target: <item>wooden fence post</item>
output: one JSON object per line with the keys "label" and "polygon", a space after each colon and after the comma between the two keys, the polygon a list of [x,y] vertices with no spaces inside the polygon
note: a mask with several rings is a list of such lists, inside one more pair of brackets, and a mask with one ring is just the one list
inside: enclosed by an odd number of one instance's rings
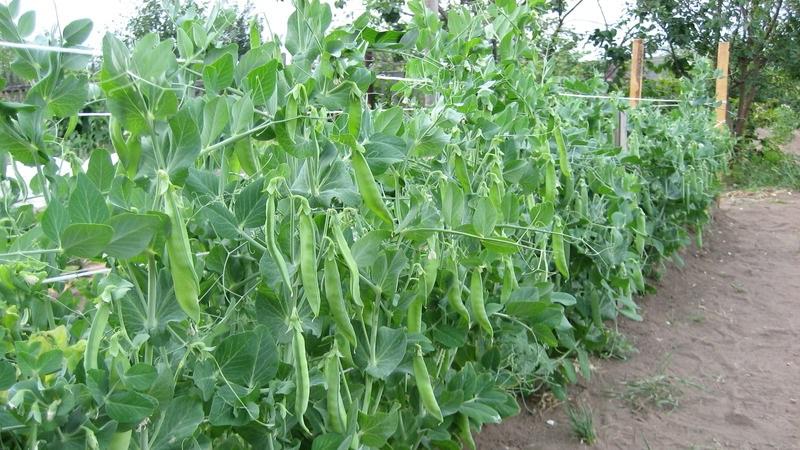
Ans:
{"label": "wooden fence post", "polygon": [[[424,0],[425,6],[434,13],[437,18],[439,18],[439,0]],[[436,94],[425,94],[423,100],[424,106],[428,107],[432,107],[436,102]]]}
{"label": "wooden fence post", "polygon": [[716,108],[716,127],[719,128],[727,124],[728,88],[729,54],[729,42],[720,42],[718,46],[717,61],[717,69],[721,72],[720,76],[716,79],[716,100],[719,104]]}
{"label": "wooden fence post", "polygon": [[629,88],[630,106],[633,107],[638,106],[642,91],[642,84],[644,60],[643,39],[633,39],[630,72],[630,90]]}

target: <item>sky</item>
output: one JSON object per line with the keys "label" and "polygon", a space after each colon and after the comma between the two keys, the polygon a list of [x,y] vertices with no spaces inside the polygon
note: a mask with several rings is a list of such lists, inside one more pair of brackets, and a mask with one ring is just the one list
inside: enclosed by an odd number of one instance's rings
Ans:
{"label": "sky", "polygon": [[[22,12],[33,9],[36,13],[36,33],[53,29],[59,22],[62,28],[72,20],[88,17],[94,21],[94,28],[87,42],[87,46],[99,48],[104,32],[122,29],[127,21],[134,13],[139,1],[135,0],[20,0]],[[580,32],[588,32],[604,25],[604,19],[612,24],[620,18],[624,10],[625,0],[583,0],[566,21],[566,26]],[[260,14],[271,31],[280,36],[284,35],[288,18],[293,11],[290,0],[252,0],[256,13]],[[334,25],[343,23],[348,20],[348,16],[356,16],[365,11],[362,0],[347,0],[346,6],[342,11],[334,8]],[[232,3],[244,4],[247,0],[227,0]],[[322,0],[331,4],[334,0]]]}

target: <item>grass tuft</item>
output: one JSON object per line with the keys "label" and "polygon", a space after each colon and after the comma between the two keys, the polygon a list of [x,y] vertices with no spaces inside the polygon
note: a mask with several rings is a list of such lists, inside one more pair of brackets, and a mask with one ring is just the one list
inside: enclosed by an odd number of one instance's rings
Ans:
{"label": "grass tuft", "polygon": [[640,412],[650,407],[654,407],[661,410],[670,411],[676,409],[679,405],[679,400],[683,393],[681,386],[686,383],[682,380],[670,375],[659,374],[637,380],[627,381],[623,383],[625,387],[621,395],[622,400],[624,400],[633,411]]}
{"label": "grass tuft", "polygon": [[588,405],[581,403],[581,404],[567,407],[567,413],[572,431],[581,442],[592,446],[597,440],[596,432],[593,421],[593,413],[591,409]]}
{"label": "grass tuft", "polygon": [[599,352],[599,357],[606,359],[611,359],[626,360],[631,356],[638,351],[634,345],[628,337],[616,330],[609,330],[605,332],[604,346]]}
{"label": "grass tuft", "polygon": [[800,190],[800,161],[796,156],[784,153],[777,149],[768,148],[762,151],[748,150],[743,150],[732,160],[727,180],[730,187],[737,190],[756,190],[766,188],[782,188],[796,190]]}

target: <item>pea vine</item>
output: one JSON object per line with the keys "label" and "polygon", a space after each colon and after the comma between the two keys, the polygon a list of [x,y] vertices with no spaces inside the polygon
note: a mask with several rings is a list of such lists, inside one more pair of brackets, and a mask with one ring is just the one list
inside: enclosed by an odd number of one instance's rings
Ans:
{"label": "pea vine", "polygon": [[[414,17],[405,31],[377,31],[364,18],[330,31],[331,10],[319,1],[297,0],[284,43],[251,33],[251,50],[239,57],[237,46],[220,44],[225,22],[216,14],[179,23],[175,41],[147,35],[129,49],[111,33],[104,37],[100,73],[86,71],[92,57],[81,47],[93,25],[80,19],[37,44],[63,47],[61,52],[17,48],[13,70],[33,84],[23,103],[0,103],[0,153],[3,163],[0,257],[0,346],[0,445],[4,448],[170,449],[177,448],[474,448],[472,432],[519,412],[515,394],[526,395],[545,387],[562,396],[566,385],[590,374],[589,355],[604,353],[612,337],[607,326],[621,315],[640,321],[634,298],[663,262],[703,229],[730,146],[728,138],[714,128],[706,92],[713,75],[708,63],[700,60],[676,107],[627,110],[631,133],[626,149],[612,144],[617,112],[628,108],[621,102],[559,95],[605,93],[602,81],[559,78],[537,47],[539,28],[536,8],[506,0],[488,4],[477,13],[453,6],[444,25],[418,1],[408,3]],[[366,52],[385,52],[406,59],[406,78],[391,80],[391,96],[369,108],[365,94],[377,79],[365,60]],[[34,28],[32,13],[20,14],[17,0],[0,7],[0,38],[23,43]],[[82,148],[86,140],[71,138],[98,120],[108,120],[108,148]],[[87,105],[103,105],[111,117],[80,117]],[[36,169],[30,184],[16,174],[19,166]]]}

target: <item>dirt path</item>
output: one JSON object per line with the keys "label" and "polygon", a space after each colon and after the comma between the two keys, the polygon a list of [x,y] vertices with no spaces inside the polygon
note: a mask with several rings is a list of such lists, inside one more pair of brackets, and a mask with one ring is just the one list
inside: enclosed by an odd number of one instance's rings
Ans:
{"label": "dirt path", "polygon": [[[699,250],[693,248],[683,253],[685,267],[669,267],[655,294],[640,300],[644,322],[625,321],[620,324],[621,331],[631,339],[639,351],[626,361],[595,360],[596,370],[590,382],[569,389],[572,399],[591,405],[598,438],[597,449],[800,449],[800,194],[783,193],[724,198],[705,237],[705,246]],[[587,449],[571,433],[563,404],[541,412],[524,413],[499,425],[485,427],[478,440],[480,450]],[[636,414],[620,396],[632,393],[631,383],[656,380],[660,374],[670,387],[682,390],[677,408],[667,412],[650,405]]]}

